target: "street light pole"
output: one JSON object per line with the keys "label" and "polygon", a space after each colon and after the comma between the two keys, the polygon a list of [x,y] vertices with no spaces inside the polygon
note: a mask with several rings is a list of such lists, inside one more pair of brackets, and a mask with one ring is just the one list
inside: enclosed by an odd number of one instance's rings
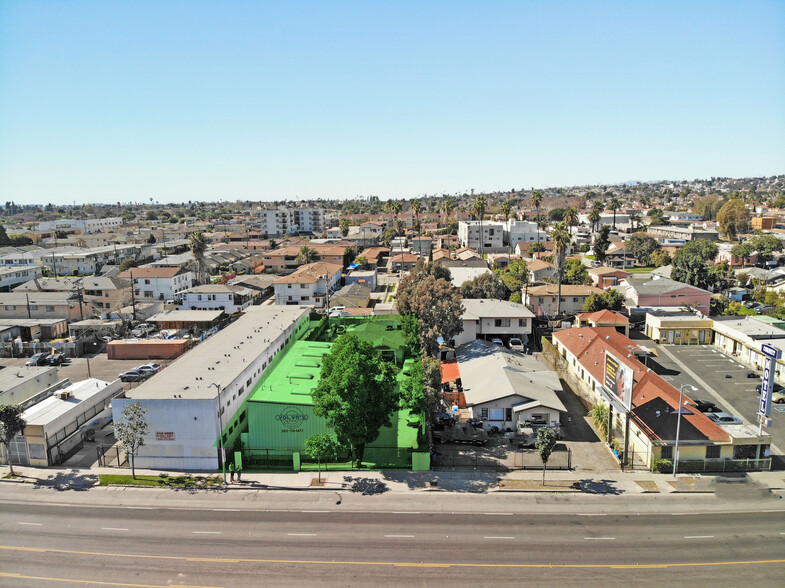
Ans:
{"label": "street light pole", "polygon": [[223,435],[223,429],[221,413],[223,409],[221,399],[221,386],[217,383],[211,383],[210,386],[215,386],[218,393],[217,400],[218,398],[218,408],[219,430],[219,448],[221,456],[221,465],[224,485],[227,483],[226,476],[226,469],[225,465],[226,457],[222,439]]}
{"label": "street light pole", "polygon": [[677,416],[677,424],[673,470],[673,477],[676,478],[678,471],[679,449],[680,426],[683,407],[684,404],[683,399],[683,392],[686,387],[693,391],[697,391],[697,388],[688,384],[683,384],[680,388],[679,406]]}

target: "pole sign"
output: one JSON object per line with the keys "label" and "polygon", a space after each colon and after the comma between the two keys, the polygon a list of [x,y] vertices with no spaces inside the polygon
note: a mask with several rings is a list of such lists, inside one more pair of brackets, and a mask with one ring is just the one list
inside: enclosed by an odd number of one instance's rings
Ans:
{"label": "pole sign", "polygon": [[762,419],[767,419],[771,413],[771,397],[774,385],[774,378],[776,370],[776,361],[782,357],[782,350],[766,344],[763,344],[761,349],[763,354],[767,357],[763,375],[759,408],[759,421],[762,425]]}
{"label": "pole sign", "polygon": [[610,392],[614,400],[619,403],[624,407],[625,412],[629,412],[631,408],[632,395],[633,391],[633,372],[631,368],[609,352],[605,351],[604,379],[604,388]]}

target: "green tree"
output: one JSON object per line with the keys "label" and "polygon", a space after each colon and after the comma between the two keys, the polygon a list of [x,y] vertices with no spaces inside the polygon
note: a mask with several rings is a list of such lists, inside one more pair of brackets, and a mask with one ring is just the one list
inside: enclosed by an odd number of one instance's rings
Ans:
{"label": "green tree", "polygon": [[749,219],[746,207],[744,203],[741,199],[735,198],[725,203],[720,209],[717,215],[720,233],[728,240],[736,240],[739,234],[749,232]]}
{"label": "green tree", "polygon": [[609,225],[603,225],[597,235],[595,236],[592,248],[595,259],[603,265],[607,256],[607,251],[610,245],[610,241],[609,237],[610,229]]}
{"label": "green tree", "polygon": [[482,223],[487,205],[487,201],[484,196],[480,196],[472,203],[472,212],[478,217],[479,223],[480,245],[480,253],[483,254],[483,244],[484,242],[483,227]]}
{"label": "green tree", "polygon": [[565,210],[566,209],[559,207],[548,210],[548,219],[555,222],[564,220]]}
{"label": "green tree", "polygon": [[[781,252],[783,249],[782,241],[772,234],[763,233],[757,235],[746,241],[740,246],[748,245],[752,252],[757,252],[758,256],[758,263],[765,263],[772,260],[775,252]],[[732,250],[732,252],[739,246],[737,244]],[[746,257],[740,255],[738,257]]]}
{"label": "green tree", "polygon": [[347,333],[336,340],[329,354],[323,356],[320,381],[313,393],[314,413],[325,419],[328,426],[334,431],[339,443],[350,448],[357,466],[361,468],[366,445],[377,438],[382,427],[391,425],[391,415],[397,407],[396,381],[397,367],[380,359],[370,342],[360,340],[355,334]]}
{"label": "green tree", "polygon": [[651,265],[651,254],[661,249],[661,244],[653,238],[643,233],[635,233],[627,239],[625,244],[627,252],[637,260],[640,265],[647,266]]}
{"label": "green tree", "polygon": [[368,269],[369,265],[368,259],[364,256],[360,255],[355,258],[353,263],[357,265],[359,270],[364,270]]}
{"label": "green tree", "polygon": [[566,259],[563,283],[567,284],[574,285],[584,285],[590,282],[587,268],[578,258],[572,258],[567,260]]}
{"label": "green tree", "polygon": [[660,250],[653,252],[650,256],[650,264],[656,267],[662,267],[670,264],[672,260],[670,256],[667,252],[660,249]]}
{"label": "green tree", "polygon": [[550,427],[539,427],[537,431],[536,448],[543,464],[542,485],[544,485],[547,466],[548,461],[557,443],[556,433],[554,429]]}
{"label": "green tree", "polygon": [[575,226],[578,220],[578,212],[576,208],[572,207],[569,207],[564,210],[563,219],[566,223],[569,228]]}
{"label": "green tree", "polygon": [[582,310],[589,313],[607,309],[616,312],[622,310],[625,301],[624,296],[619,290],[611,289],[603,293],[593,293],[588,296],[585,301]]}
{"label": "green tree", "polygon": [[615,231],[616,225],[616,216],[617,210],[621,207],[622,203],[621,199],[617,196],[613,196],[608,202],[608,207],[612,209],[613,215],[613,228]]}
{"label": "green tree", "polygon": [[[539,227],[540,217],[540,208],[542,204],[543,199],[542,194],[539,190],[535,190],[532,194],[530,201],[531,201],[531,205],[535,208],[536,222]],[[539,245],[539,231],[537,234],[537,242]]]}
{"label": "green tree", "polygon": [[343,237],[346,237],[349,231],[349,221],[346,217],[341,217],[339,220],[339,228],[340,232]]}
{"label": "green tree", "polygon": [[131,268],[137,267],[138,264],[136,260],[132,258],[127,258],[120,263],[119,269],[121,273]]}
{"label": "green tree", "polygon": [[132,476],[135,480],[135,458],[137,455],[140,447],[144,446],[145,442],[144,438],[148,431],[148,425],[146,421],[146,415],[148,411],[138,402],[132,402],[123,409],[121,419],[114,424],[114,432],[115,436],[127,452],[132,470]]}
{"label": "green tree", "polygon": [[7,246],[11,245],[11,241],[7,234],[5,226],[1,225],[0,226],[0,246]]}
{"label": "green tree", "polygon": [[664,213],[662,209],[651,209],[648,214],[649,220],[649,224],[653,226],[665,226],[669,224],[669,221],[665,217]]}
{"label": "green tree", "polygon": [[509,292],[501,278],[496,273],[485,273],[463,283],[460,289],[463,298],[474,299],[495,299],[506,300]]}
{"label": "green tree", "polygon": [[724,262],[711,266],[709,269],[709,283],[713,286],[715,291],[723,292],[733,286],[736,280],[733,270],[727,261],[722,261]]}
{"label": "green tree", "polygon": [[686,283],[704,289],[708,289],[712,282],[709,272],[710,264],[716,257],[718,253],[717,245],[705,239],[696,239],[688,242],[677,251],[673,259],[671,277],[674,280]]}
{"label": "green tree", "polygon": [[207,248],[207,242],[202,232],[201,231],[197,231],[190,234],[189,239],[189,248],[193,255],[197,263],[197,272],[198,276],[197,280],[200,284],[204,283],[206,271],[205,270],[206,265],[205,260],[205,252]]}
{"label": "green tree", "polygon": [[382,242],[385,247],[390,247],[392,241],[397,235],[396,229],[391,228],[387,228],[382,232],[382,236],[381,238]]}
{"label": "green tree", "polygon": [[601,212],[593,207],[589,214],[588,218],[591,224],[591,231],[593,232],[596,230],[597,226],[601,219]]}
{"label": "green tree", "polygon": [[302,264],[307,264],[315,262],[319,257],[318,252],[312,248],[307,245],[302,245],[295,260]]}
{"label": "green tree", "polygon": [[556,314],[560,317],[561,311],[561,293],[564,274],[565,259],[566,251],[571,242],[571,237],[564,222],[560,221],[555,224],[550,234],[552,242],[554,243],[554,256],[556,264],[558,289],[557,300],[557,309]]}
{"label": "green tree", "polygon": [[415,200],[410,204],[410,208],[413,213],[415,217],[415,227],[417,230],[418,237],[421,236],[421,227],[419,219],[419,216],[422,210],[422,202],[419,200]]}
{"label": "green tree", "polygon": [[27,424],[23,417],[24,409],[18,405],[0,405],[0,438],[5,448],[5,452],[10,470],[10,474],[14,477],[13,465],[11,455],[10,445],[12,441],[18,434],[23,432]]}
{"label": "green tree", "polygon": [[521,302],[521,291],[524,284],[528,281],[529,275],[529,271],[524,260],[520,259],[514,259],[500,274],[502,281],[510,293],[509,300],[515,302]]}
{"label": "green tree", "polygon": [[305,451],[312,459],[316,459],[318,464],[318,479],[321,483],[321,463],[335,460],[341,448],[340,444],[334,435],[328,433],[314,434],[305,440]]}
{"label": "green tree", "polygon": [[508,199],[500,205],[500,210],[504,218],[505,223],[510,217],[510,215],[512,208],[512,200]]}
{"label": "green tree", "polygon": [[698,199],[694,202],[693,209],[693,213],[700,215],[703,220],[714,220],[723,204],[724,200],[719,196],[715,194],[711,194]]}

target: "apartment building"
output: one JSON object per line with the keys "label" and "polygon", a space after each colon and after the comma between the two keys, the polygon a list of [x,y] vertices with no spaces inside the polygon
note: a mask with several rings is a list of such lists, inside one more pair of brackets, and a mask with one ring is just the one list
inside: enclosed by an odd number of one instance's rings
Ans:
{"label": "apartment building", "polygon": [[321,234],[325,228],[324,209],[318,208],[278,208],[280,209],[261,210],[260,215],[260,231],[270,237],[277,237],[286,234],[310,233]]}

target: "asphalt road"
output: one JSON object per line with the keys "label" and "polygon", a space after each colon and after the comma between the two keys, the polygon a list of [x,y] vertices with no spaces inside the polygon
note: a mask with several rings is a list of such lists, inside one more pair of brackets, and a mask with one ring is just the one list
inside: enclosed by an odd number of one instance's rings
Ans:
{"label": "asphalt road", "polygon": [[427,513],[422,511],[344,512],[335,509],[265,510],[238,508],[196,508],[186,504],[181,508],[160,508],[153,506],[89,506],[61,495],[49,502],[25,503],[3,502],[0,513],[0,586],[97,585],[150,586],[212,586],[405,584],[428,585],[446,582],[465,584],[544,584],[556,581],[585,585],[639,582],[679,585],[721,582],[732,585],[754,582],[755,586],[781,586],[785,571],[785,510],[755,508],[741,512],[593,514],[570,512],[545,514],[514,512],[509,509],[486,512]]}

